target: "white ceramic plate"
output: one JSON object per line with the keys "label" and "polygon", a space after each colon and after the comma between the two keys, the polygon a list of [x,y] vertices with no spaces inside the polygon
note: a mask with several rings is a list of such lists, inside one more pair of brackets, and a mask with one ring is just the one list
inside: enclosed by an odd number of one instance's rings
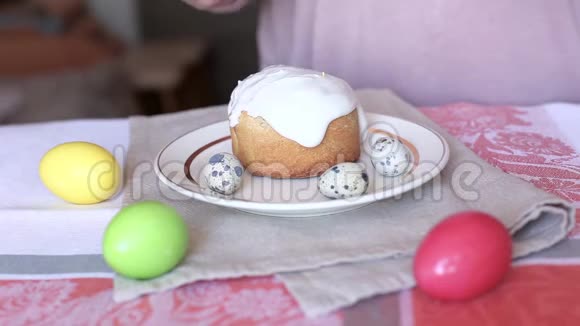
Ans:
{"label": "white ceramic plate", "polygon": [[[377,201],[389,198],[413,189],[427,182],[440,173],[448,161],[449,155],[449,148],[447,143],[439,134],[432,130],[399,118],[376,114],[366,114],[368,127],[363,134],[363,145],[359,162],[366,167],[369,178],[368,192],[362,196],[354,198],[331,200],[321,195],[317,189],[317,178],[287,179],[282,180],[251,176],[248,172],[244,172],[242,187],[233,196],[227,197],[211,194],[199,184],[201,171],[212,155],[221,152],[231,152],[231,143],[228,121],[216,123],[191,132],[178,138],[166,146],[158,155],[155,166],[155,170],[160,180],[172,189],[194,199],[255,214],[284,217],[299,217],[328,215],[355,209]],[[397,137],[410,148],[413,158],[413,167],[403,176],[392,178],[383,176],[376,173],[367,154],[374,140],[384,134]]]}

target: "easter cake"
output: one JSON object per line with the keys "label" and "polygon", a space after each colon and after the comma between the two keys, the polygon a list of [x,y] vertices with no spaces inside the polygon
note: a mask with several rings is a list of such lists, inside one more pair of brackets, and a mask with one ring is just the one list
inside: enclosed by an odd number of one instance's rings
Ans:
{"label": "easter cake", "polygon": [[278,178],[300,178],[318,176],[335,164],[342,162],[356,162],[360,157],[360,124],[362,120],[361,108],[351,87],[343,80],[328,74],[306,69],[284,66],[271,66],[242,80],[234,90],[228,107],[228,111],[233,152],[247,170],[254,175]]}

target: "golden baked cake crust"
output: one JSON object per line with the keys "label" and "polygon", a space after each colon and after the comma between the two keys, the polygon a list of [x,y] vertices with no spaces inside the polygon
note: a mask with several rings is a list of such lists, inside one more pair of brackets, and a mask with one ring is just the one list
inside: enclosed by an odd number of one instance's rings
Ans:
{"label": "golden baked cake crust", "polygon": [[324,139],[318,146],[310,148],[301,145],[294,141],[282,136],[277,132],[261,117],[251,117],[246,112],[242,112],[238,124],[231,129],[233,153],[250,173],[259,176],[268,176],[274,178],[301,178],[317,176],[335,164],[342,162],[352,162],[357,161],[360,155],[360,143],[358,113],[355,108],[351,113],[333,120],[328,126]]}

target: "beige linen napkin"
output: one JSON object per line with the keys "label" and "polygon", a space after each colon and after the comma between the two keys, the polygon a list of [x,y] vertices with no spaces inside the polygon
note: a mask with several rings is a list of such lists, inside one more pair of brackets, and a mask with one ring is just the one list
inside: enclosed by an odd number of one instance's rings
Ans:
{"label": "beige linen napkin", "polygon": [[[514,233],[515,256],[519,257],[548,247],[563,239],[573,225],[573,209],[571,205],[487,164],[459,142],[444,132],[418,111],[388,91],[368,90],[358,92],[359,100],[367,111],[397,116],[440,131],[450,144],[451,157],[447,167],[435,182],[441,185],[441,192],[434,192],[433,182],[421,187],[422,196],[416,196],[417,192],[409,192],[400,198],[381,201],[354,211],[325,217],[288,219],[257,216],[180,197],[163,186],[150,168],[158,152],[168,143],[180,135],[208,124],[227,119],[225,106],[154,117],[135,117],[130,120],[131,133],[126,172],[128,177],[124,195],[124,204],[140,200],[152,199],[169,203],[181,212],[191,227],[192,240],[189,255],[181,265],[170,273],[153,280],[139,281],[116,277],[114,291],[115,300],[128,300],[143,294],[170,289],[193,281],[277,273],[308,315],[313,316],[345,306],[372,295],[394,291],[412,286],[411,257],[419,242],[429,229],[448,214],[467,209],[484,210],[496,216]],[[477,180],[470,180],[466,171],[480,171]]]}

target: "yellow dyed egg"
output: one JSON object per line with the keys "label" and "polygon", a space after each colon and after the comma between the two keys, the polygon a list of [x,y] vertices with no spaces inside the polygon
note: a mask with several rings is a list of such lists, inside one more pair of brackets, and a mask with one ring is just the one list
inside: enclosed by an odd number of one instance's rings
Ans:
{"label": "yellow dyed egg", "polygon": [[39,167],[39,173],[43,183],[52,193],[68,202],[76,204],[95,204],[111,198],[117,191],[121,183],[121,171],[118,163],[110,152],[98,145],[86,142],[71,142],[58,145],[47,152],[41,160]]}

